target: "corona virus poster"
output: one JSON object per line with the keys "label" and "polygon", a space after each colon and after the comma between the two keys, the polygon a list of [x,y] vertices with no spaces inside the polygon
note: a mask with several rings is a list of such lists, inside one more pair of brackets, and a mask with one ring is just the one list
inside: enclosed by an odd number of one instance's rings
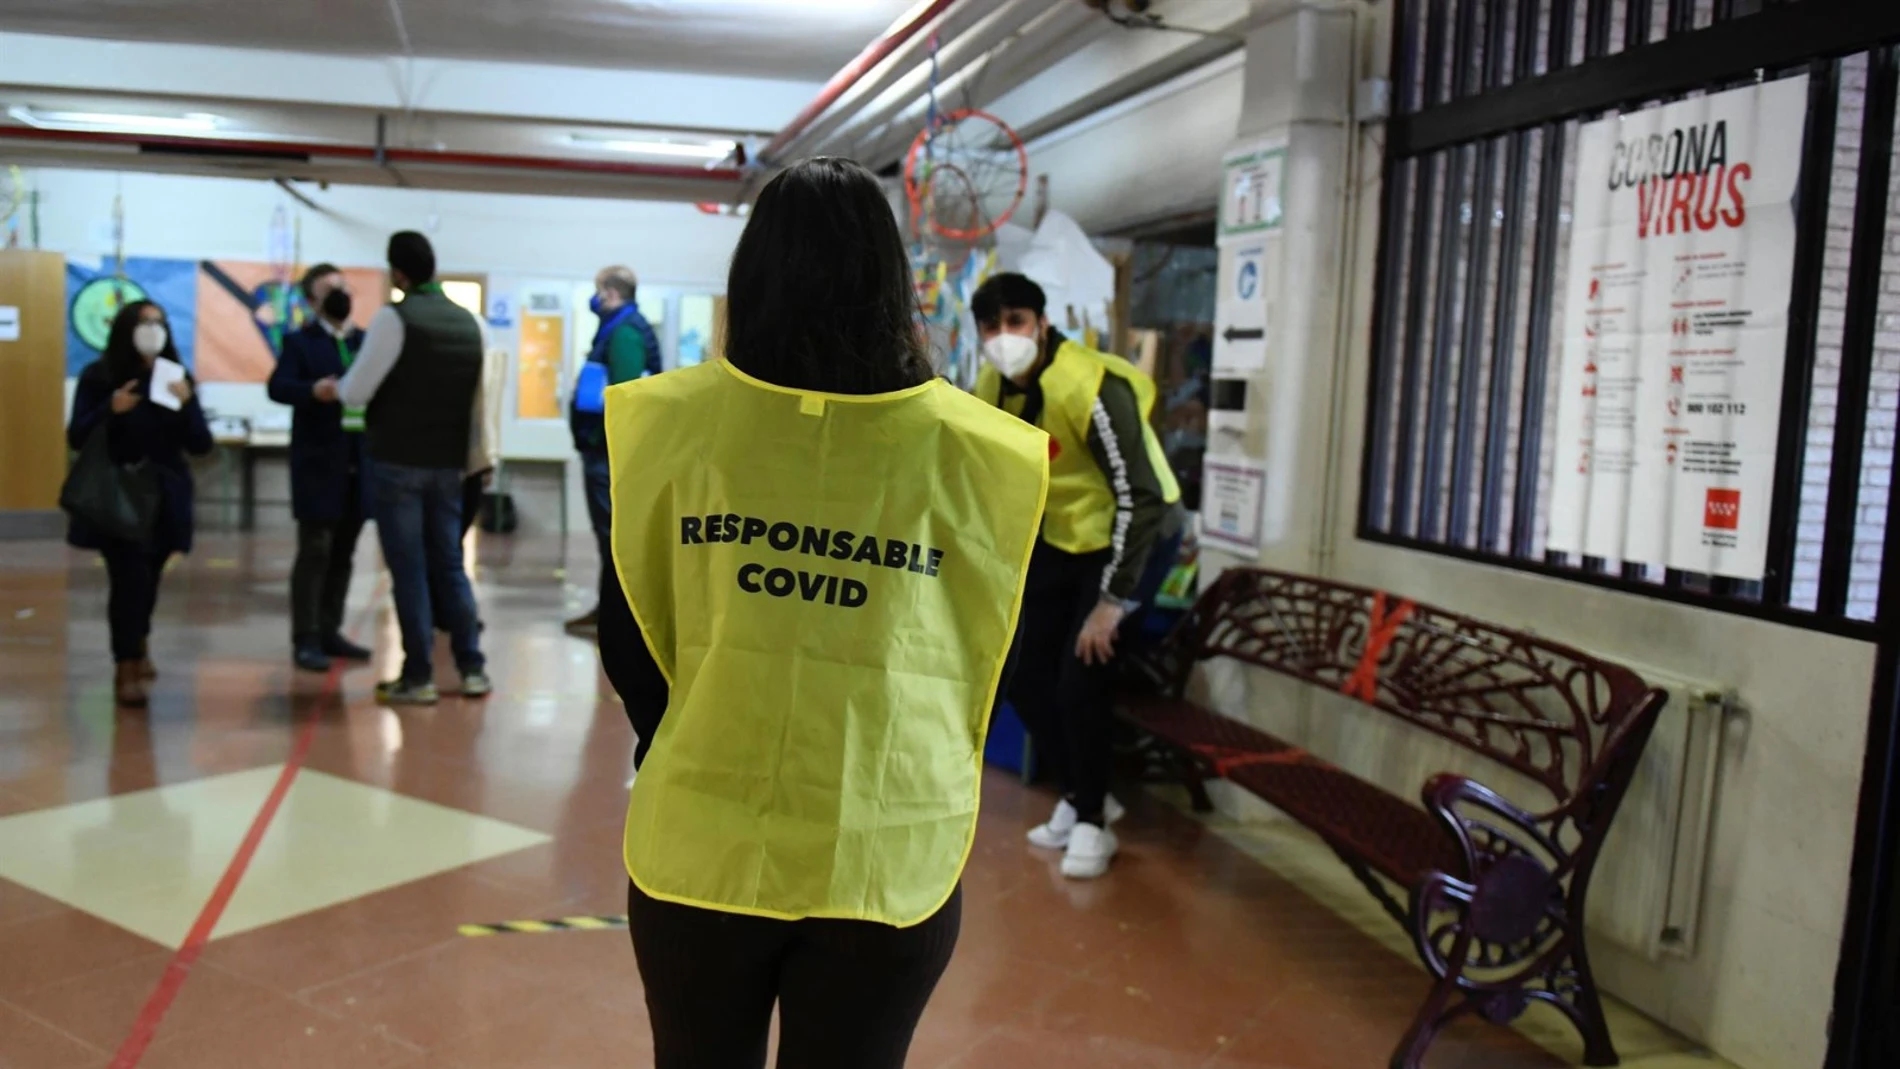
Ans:
{"label": "corona virus poster", "polygon": [[1566,297],[1548,549],[1747,580],[1764,576],[1787,339],[1796,223],[1794,206],[1807,108],[1806,77],[1800,76],[1604,119],[1581,127]]}

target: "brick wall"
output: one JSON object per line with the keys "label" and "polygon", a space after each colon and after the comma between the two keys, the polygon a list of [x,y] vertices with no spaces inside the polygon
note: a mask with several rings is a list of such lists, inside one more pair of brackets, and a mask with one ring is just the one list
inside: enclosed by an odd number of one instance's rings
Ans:
{"label": "brick wall", "polygon": [[[1854,214],[1860,192],[1857,181],[1863,126],[1867,66],[1864,55],[1844,60],[1831,189],[1821,312],[1817,327],[1817,356],[1803,484],[1793,603],[1810,608],[1816,603],[1838,399]],[[1887,234],[1867,433],[1864,442],[1849,607],[1849,615],[1870,620],[1875,612],[1888,488],[1891,483],[1897,401],[1900,397],[1900,167],[1895,168],[1893,187],[1872,194],[1888,199]]]}

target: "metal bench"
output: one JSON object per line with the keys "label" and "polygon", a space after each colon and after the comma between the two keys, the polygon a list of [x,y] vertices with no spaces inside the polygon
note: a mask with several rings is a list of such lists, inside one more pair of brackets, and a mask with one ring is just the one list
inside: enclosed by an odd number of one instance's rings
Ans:
{"label": "metal bench", "polygon": [[[1321,836],[1411,937],[1434,983],[1389,1062],[1393,1069],[1420,1069],[1426,1049],[1443,1026],[1467,1012],[1504,1025],[1539,1000],[1562,1010],[1582,1034],[1587,1065],[1617,1064],[1586,950],[1582,922],[1592,869],[1666,697],[1634,673],[1576,650],[1449,612],[1320,579],[1255,569],[1233,569],[1209,586],[1165,643],[1143,656],[1117,710],[1142,733],[1141,748],[1189,787],[1198,809],[1209,808],[1203,780],[1220,777],[1266,801]],[[1470,778],[1441,773],[1424,784],[1422,809],[1274,736],[1196,704],[1185,696],[1195,663],[1222,656],[1341,693],[1498,763],[1550,792],[1549,806],[1525,808]]]}

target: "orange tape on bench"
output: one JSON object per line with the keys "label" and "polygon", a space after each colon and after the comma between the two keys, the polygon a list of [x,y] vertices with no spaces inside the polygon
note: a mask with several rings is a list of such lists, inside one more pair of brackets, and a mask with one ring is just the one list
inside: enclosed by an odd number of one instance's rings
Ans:
{"label": "orange tape on bench", "polygon": [[1369,702],[1375,701],[1377,696],[1377,674],[1380,661],[1399,629],[1415,610],[1415,603],[1409,600],[1401,600],[1388,618],[1386,614],[1386,595],[1379,591],[1374,596],[1366,643],[1359,662],[1354,671],[1342,688],[1342,694]]}
{"label": "orange tape on bench", "polygon": [[1315,763],[1310,754],[1296,747],[1265,753],[1209,744],[1195,744],[1190,749],[1211,763],[1217,776],[1227,778],[1230,771],[1244,767],[1258,765],[1295,765]]}

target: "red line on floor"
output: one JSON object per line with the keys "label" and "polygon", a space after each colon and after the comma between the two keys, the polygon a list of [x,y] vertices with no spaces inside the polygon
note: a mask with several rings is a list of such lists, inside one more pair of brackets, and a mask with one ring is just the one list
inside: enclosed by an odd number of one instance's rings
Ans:
{"label": "red line on floor", "polygon": [[[279,776],[183,943],[175,953],[107,1069],[132,1069],[137,1066],[155,1037],[159,1027],[208,942],[313,745],[318,719],[311,715],[300,727]],[[340,686],[344,661],[334,663],[319,695],[330,698]],[[384,585],[379,581],[367,613],[382,602]],[[351,634],[358,633],[363,618],[359,619]]]}

